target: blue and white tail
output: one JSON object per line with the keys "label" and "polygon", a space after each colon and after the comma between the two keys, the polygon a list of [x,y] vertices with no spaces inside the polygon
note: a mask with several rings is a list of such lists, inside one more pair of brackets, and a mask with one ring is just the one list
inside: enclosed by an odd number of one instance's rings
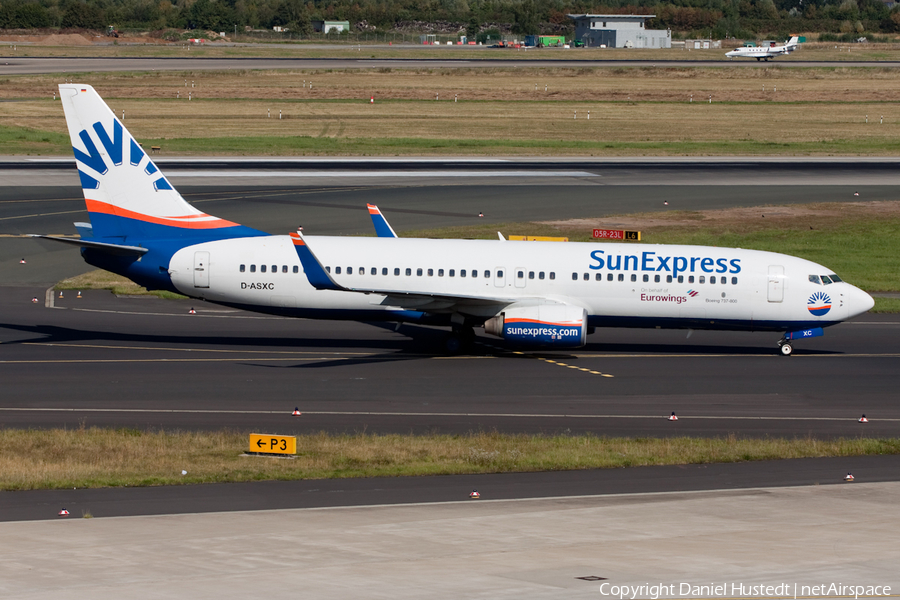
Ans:
{"label": "blue and white tail", "polygon": [[157,239],[194,241],[263,235],[263,233],[201,212],[184,200],[93,88],[84,84],[61,84],[59,88],[87,208],[90,215],[94,238],[110,238],[134,243]]}

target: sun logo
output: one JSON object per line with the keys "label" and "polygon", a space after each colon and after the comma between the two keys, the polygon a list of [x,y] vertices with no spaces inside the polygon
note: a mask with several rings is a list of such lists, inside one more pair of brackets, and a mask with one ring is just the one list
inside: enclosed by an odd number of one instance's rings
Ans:
{"label": "sun logo", "polygon": [[815,316],[823,316],[829,312],[831,308],[831,300],[829,296],[823,292],[816,292],[810,296],[808,300],[808,309],[811,314]]}

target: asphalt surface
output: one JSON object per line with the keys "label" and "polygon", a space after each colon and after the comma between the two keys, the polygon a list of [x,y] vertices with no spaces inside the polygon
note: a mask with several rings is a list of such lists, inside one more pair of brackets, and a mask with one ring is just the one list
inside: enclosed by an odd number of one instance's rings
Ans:
{"label": "asphalt surface", "polygon": [[[483,501],[534,498],[554,498],[624,494],[765,488],[809,485],[852,485],[896,480],[900,465],[898,455],[825,459],[801,459],[728,464],[692,465],[539,473],[518,473],[454,476],[258,482],[138,488],[43,490],[16,492],[0,492],[0,522],[60,519],[58,512],[64,507],[74,519],[86,512],[97,518],[110,517],[351,506],[394,505],[464,501],[473,489],[478,490]],[[842,480],[849,471],[856,479],[848,484]]]}
{"label": "asphalt surface", "polygon": [[489,50],[485,50],[485,58],[467,59],[419,59],[397,58],[364,59],[320,58],[185,58],[158,57],[136,58],[80,57],[22,57],[14,55],[7,49],[4,56],[0,56],[0,76],[32,74],[131,71],[170,71],[256,69],[365,69],[382,67],[399,68],[478,68],[540,67],[561,68],[631,67],[661,66],[675,68],[695,67],[790,68],[878,67],[893,68],[900,66],[900,61],[809,61],[797,59],[772,61],[738,60],[725,59],[719,60],[625,60],[535,59],[521,60],[492,57]]}
{"label": "asphalt surface", "polygon": [[[73,233],[71,223],[87,216],[77,187],[33,185],[59,166],[31,171],[31,185],[0,187],[0,248],[0,388],[0,425],[11,427],[102,425],[158,429],[239,429],[289,434],[318,431],[463,432],[495,429],[510,432],[572,432],[604,435],[897,436],[900,431],[900,407],[897,403],[900,318],[872,315],[826,330],[826,336],[798,344],[792,358],[777,357],[773,334],[607,329],[590,336],[588,347],[571,352],[509,352],[497,339],[481,335],[472,355],[448,358],[439,352],[444,332],[426,327],[280,319],[185,301],[115,297],[107,292],[66,293],[47,302],[45,291],[53,281],[88,270],[74,249],[18,236],[26,232]],[[208,185],[181,186],[176,167],[171,177],[189,200],[213,214],[276,233],[303,224],[305,231],[326,234],[371,234],[365,202],[379,204],[397,230],[466,224],[564,218],[643,211],[895,198],[891,161],[847,164],[812,161],[751,175],[740,165],[675,165],[643,165],[638,161],[617,166],[574,163],[563,167],[591,171],[588,177],[556,176],[543,185],[510,185],[512,177],[492,177],[472,186],[465,178],[401,178],[388,186],[382,178],[359,178],[351,185],[291,184],[277,178],[240,188],[207,178]],[[265,483],[214,490],[214,486],[86,492],[105,515],[199,510],[211,493],[229,510],[274,507]],[[464,478],[436,488],[419,479],[383,484],[393,491],[382,496],[371,492],[380,482],[338,484],[335,493],[287,494],[301,506],[326,504],[339,495],[357,502],[436,501],[455,496],[472,482]],[[524,476],[498,494],[544,496],[550,490],[594,490],[592,478],[613,476],[581,473],[565,485],[553,474]],[[872,185],[772,185],[772,177],[817,179],[840,173],[879,182]],[[0,494],[0,506],[10,501],[10,519],[35,518],[20,494]],[[650,477],[633,491],[684,489],[670,477]],[[875,479],[897,478],[896,464],[889,461],[874,474]],[[740,486],[772,485],[766,470]],[[67,498],[59,492],[34,492],[47,495],[45,508]],[[372,163],[365,168],[383,172],[397,165]],[[837,462],[826,471],[842,475],[847,463]],[[469,165],[442,164],[443,169],[479,170]],[[333,489],[306,482],[295,490]],[[716,466],[731,477],[741,465]],[[802,482],[793,472],[783,485]],[[699,478],[716,486],[727,480]],[[530,167],[562,169],[558,163]],[[664,418],[675,410],[678,422]],[[864,412],[870,423],[856,423]]]}

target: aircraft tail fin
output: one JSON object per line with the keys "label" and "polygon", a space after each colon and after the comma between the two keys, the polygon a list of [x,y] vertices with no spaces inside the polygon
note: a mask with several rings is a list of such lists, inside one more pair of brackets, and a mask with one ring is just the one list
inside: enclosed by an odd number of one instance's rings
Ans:
{"label": "aircraft tail fin", "polygon": [[263,233],[199,211],[184,200],[95,90],[87,84],[60,84],[59,89],[85,200],[95,239],[112,238],[136,240],[186,238],[191,240],[218,239],[259,235]]}
{"label": "aircraft tail fin", "polygon": [[799,45],[799,37],[797,36],[792,36],[787,43],[786,46],[790,48]]}

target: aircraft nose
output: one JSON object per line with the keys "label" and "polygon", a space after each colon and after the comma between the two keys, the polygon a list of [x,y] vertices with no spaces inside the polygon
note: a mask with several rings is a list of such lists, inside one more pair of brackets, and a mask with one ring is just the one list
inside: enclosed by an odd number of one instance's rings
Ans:
{"label": "aircraft nose", "polygon": [[875,303],[873,298],[866,292],[856,287],[851,285],[847,297],[848,319],[864,313],[873,308]]}

